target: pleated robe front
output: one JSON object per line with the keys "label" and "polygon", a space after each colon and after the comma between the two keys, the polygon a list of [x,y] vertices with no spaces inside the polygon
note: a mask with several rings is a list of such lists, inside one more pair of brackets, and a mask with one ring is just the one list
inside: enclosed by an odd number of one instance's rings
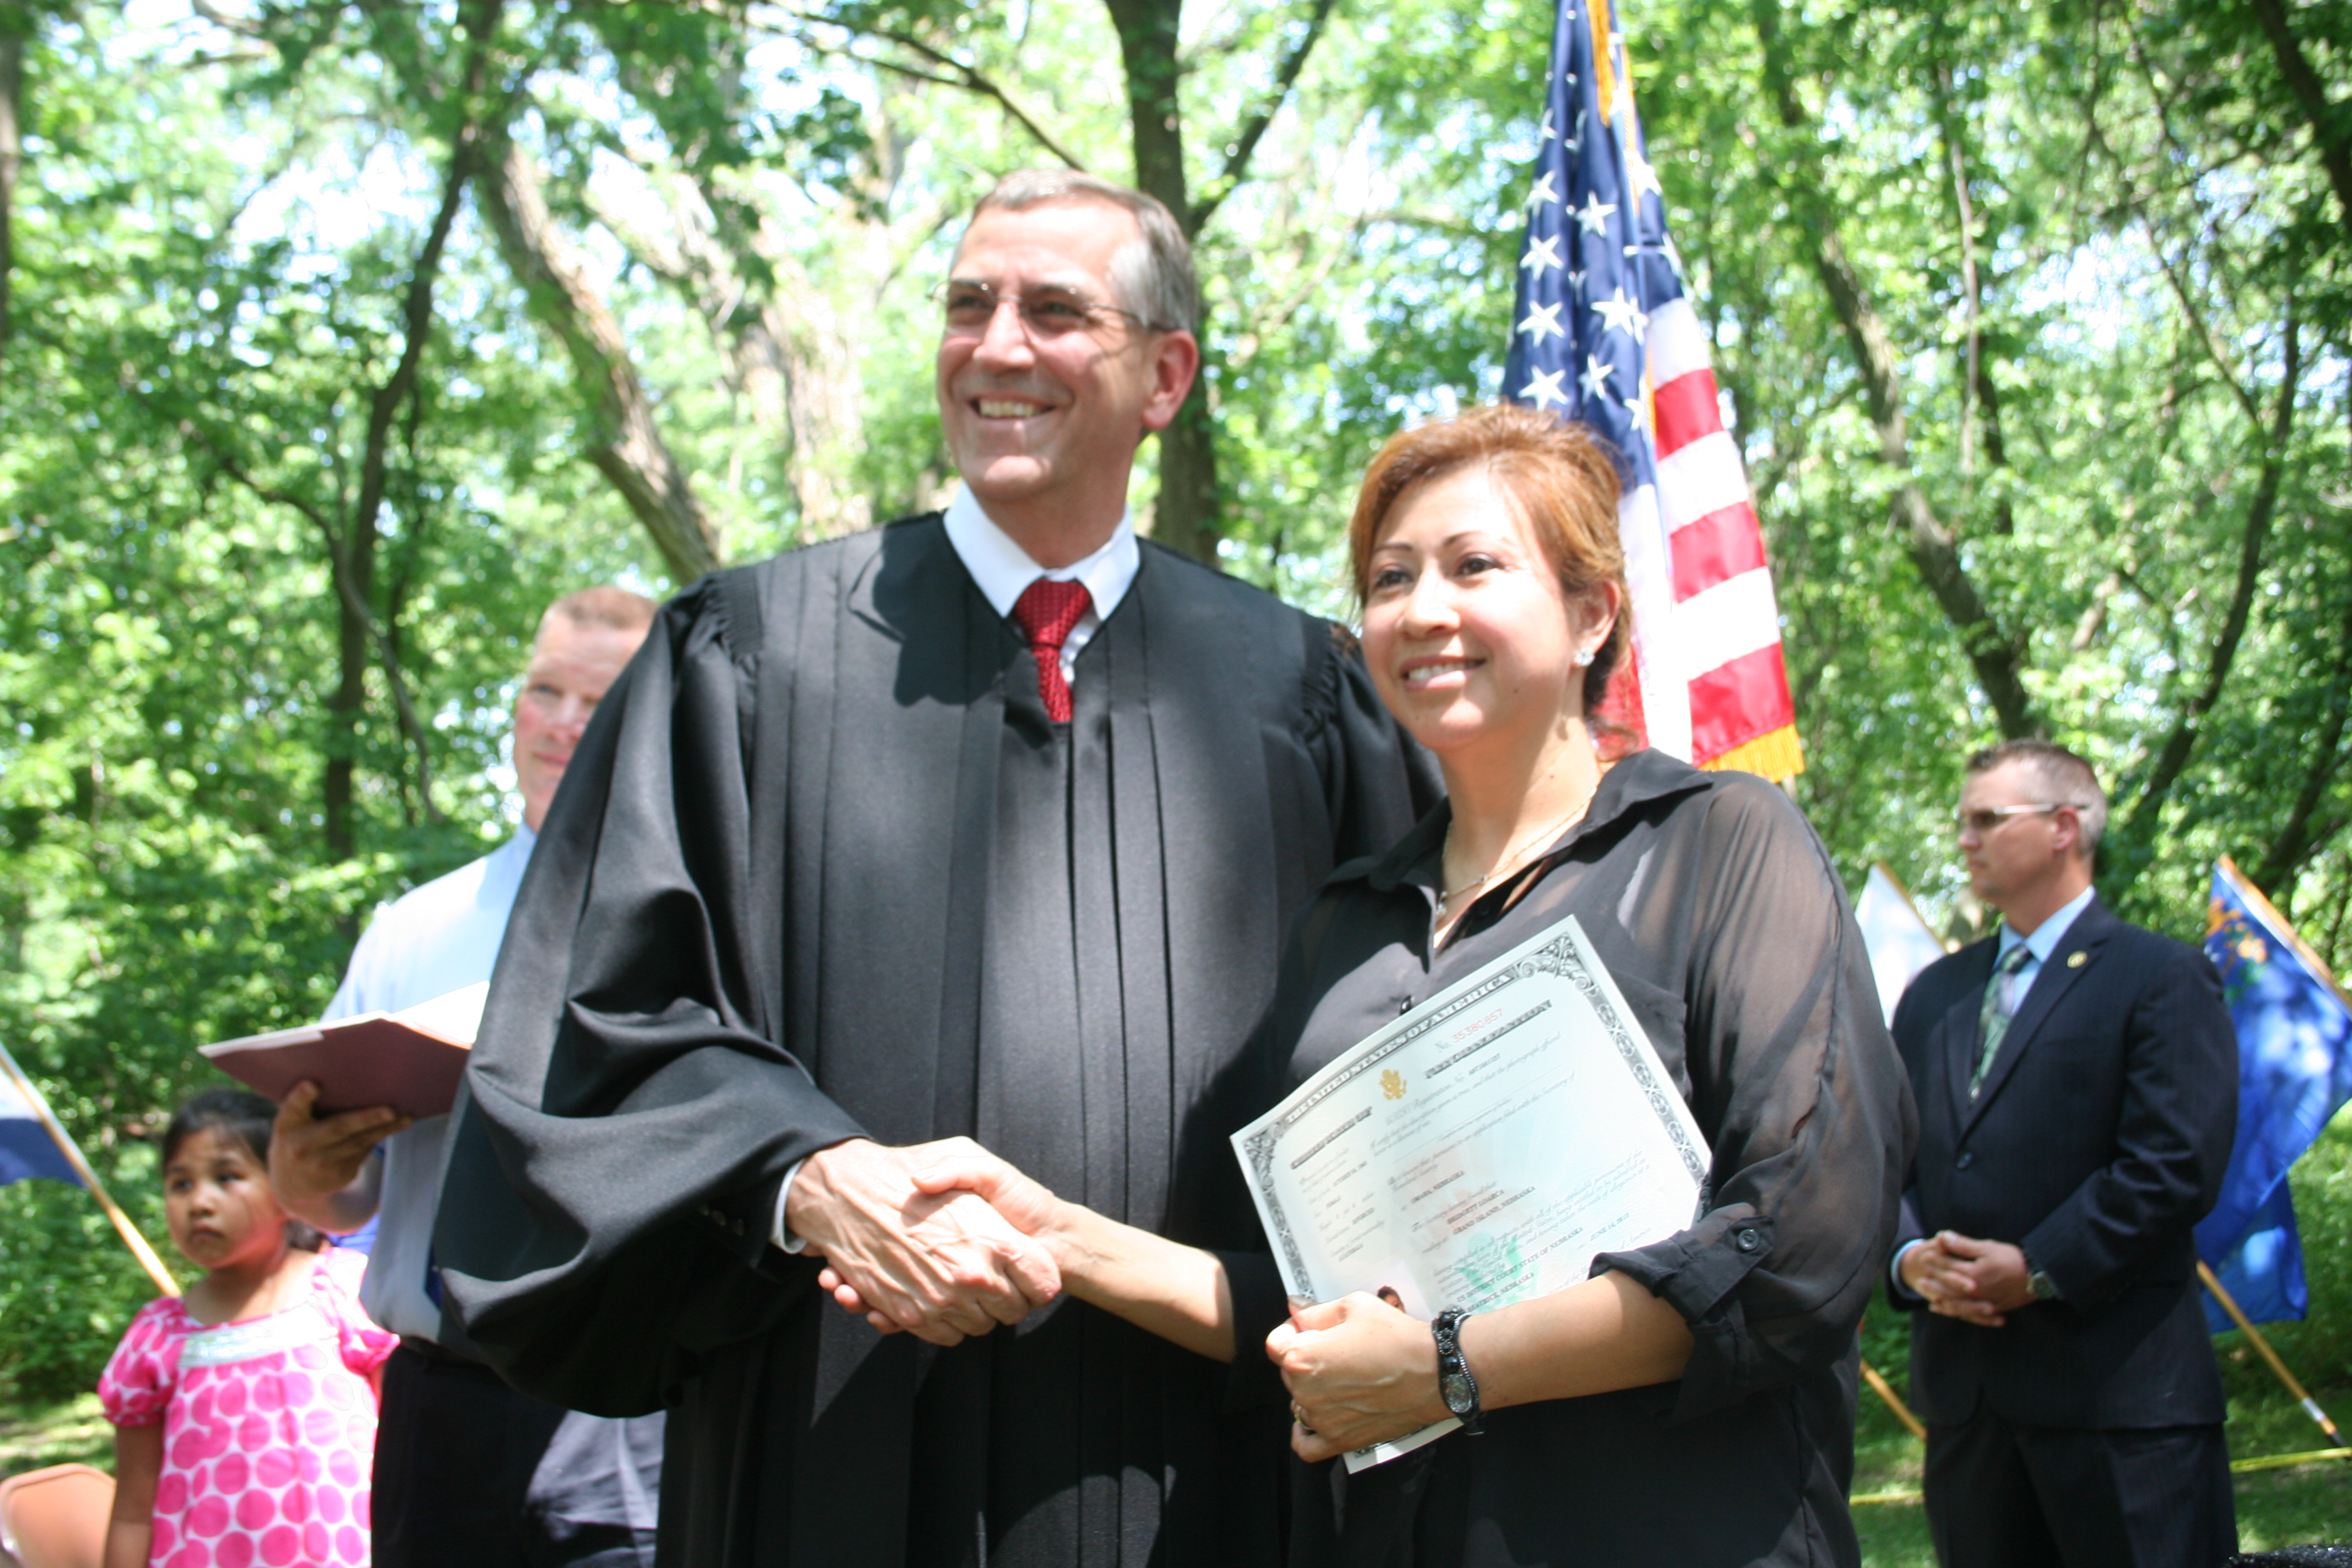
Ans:
{"label": "pleated robe front", "polygon": [[[758,1564],[1246,1565],[1277,1561],[1283,1538],[1280,1404],[1232,1398],[1247,1381],[1073,1300],[952,1351],[875,1333],[809,1289],[814,1266],[765,1246],[765,1218],[789,1163],[850,1134],[901,1145],[964,1132],[1097,1211],[1216,1249],[1263,1250],[1225,1137],[1258,1088],[1235,1076],[1292,915],[1338,861],[1387,847],[1433,795],[1432,772],[1388,721],[1336,629],[1155,547],[1079,660],[1071,723],[1046,719],[1031,654],[975,587],[932,517],[714,578],[674,602],[582,742],[518,903],[454,1142],[436,1245],[450,1299],[474,1344],[526,1390],[589,1410],[672,1406],[662,1517],[663,1562],[708,1568]],[[1244,1295],[1274,1289],[1255,1261],[1235,1278]]]}

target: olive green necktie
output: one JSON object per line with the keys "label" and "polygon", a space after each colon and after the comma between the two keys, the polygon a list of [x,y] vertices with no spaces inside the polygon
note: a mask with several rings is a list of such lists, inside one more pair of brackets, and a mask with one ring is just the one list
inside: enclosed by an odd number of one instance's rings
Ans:
{"label": "olive green necktie", "polygon": [[2011,994],[2010,980],[2033,957],[2029,945],[2020,942],[2001,956],[1986,988],[1979,1016],[1980,1054],[1969,1081],[1969,1097],[1975,1099],[1998,1053],[2014,1015],[2017,999]]}

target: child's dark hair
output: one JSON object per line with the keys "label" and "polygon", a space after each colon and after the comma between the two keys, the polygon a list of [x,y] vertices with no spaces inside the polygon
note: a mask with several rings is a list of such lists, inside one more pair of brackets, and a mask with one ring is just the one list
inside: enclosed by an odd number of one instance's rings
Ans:
{"label": "child's dark hair", "polygon": [[[245,1089],[214,1089],[202,1091],[183,1104],[171,1118],[162,1139],[162,1163],[167,1166],[184,1143],[198,1132],[213,1131],[243,1144],[266,1168],[277,1107],[264,1097]],[[287,1242],[293,1249],[317,1251],[323,1244],[323,1237],[312,1227],[289,1215]]]}

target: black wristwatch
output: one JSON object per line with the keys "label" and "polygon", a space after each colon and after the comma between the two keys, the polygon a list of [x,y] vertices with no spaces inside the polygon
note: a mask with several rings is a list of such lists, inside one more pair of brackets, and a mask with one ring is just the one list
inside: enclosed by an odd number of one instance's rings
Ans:
{"label": "black wristwatch", "polygon": [[2054,1281],[2034,1263],[2030,1255],[2024,1255],[2021,1249],[2028,1273],[2028,1285],[2032,1300],[2037,1302],[2059,1300],[2061,1294]]}
{"label": "black wristwatch", "polygon": [[1437,1352],[1439,1387],[1447,1409],[1463,1423],[1464,1429],[1474,1436],[1482,1434],[1479,1388],[1462,1353],[1459,1338],[1460,1326],[1469,1314],[1450,1307],[1438,1314],[1431,1324]]}

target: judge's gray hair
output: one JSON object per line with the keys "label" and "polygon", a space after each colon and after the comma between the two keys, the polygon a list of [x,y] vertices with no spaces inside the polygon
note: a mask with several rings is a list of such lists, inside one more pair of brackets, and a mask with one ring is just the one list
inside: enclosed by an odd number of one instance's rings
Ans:
{"label": "judge's gray hair", "polygon": [[2084,759],[2064,747],[2045,740],[2029,738],[2006,741],[1976,752],[1967,761],[1967,772],[1973,776],[2015,761],[2025,765],[2051,803],[2074,806],[2080,823],[2079,838],[2083,858],[2089,862],[2095,856],[2108,816],[2108,803],[2094,770]]}
{"label": "judge's gray hair", "polygon": [[1196,331],[1201,301],[1189,244],[1168,207],[1149,194],[1068,169],[1030,169],[1006,175],[974,206],[973,219],[991,209],[1015,212],[1049,205],[1093,202],[1117,206],[1134,216],[1140,237],[1121,248],[1112,260],[1112,279],[1122,307],[1142,316],[1150,331]]}

